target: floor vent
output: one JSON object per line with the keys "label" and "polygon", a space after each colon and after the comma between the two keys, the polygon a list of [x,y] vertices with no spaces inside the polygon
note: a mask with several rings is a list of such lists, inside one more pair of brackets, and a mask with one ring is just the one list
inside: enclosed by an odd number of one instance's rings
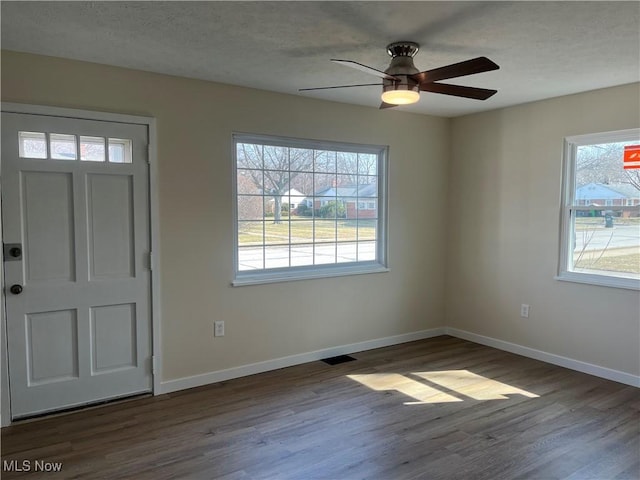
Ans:
{"label": "floor vent", "polygon": [[323,362],[329,365],[335,365],[352,361],[356,360],[356,359],[348,355],[339,355],[341,356],[332,357],[320,360]]}

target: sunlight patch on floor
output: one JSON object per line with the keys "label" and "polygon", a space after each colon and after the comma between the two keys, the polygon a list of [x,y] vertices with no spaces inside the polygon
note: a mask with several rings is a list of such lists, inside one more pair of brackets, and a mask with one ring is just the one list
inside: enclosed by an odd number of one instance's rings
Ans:
{"label": "sunlight patch on floor", "polygon": [[391,390],[395,390],[424,403],[437,403],[458,402],[462,400],[444,392],[401,374],[389,373],[381,373],[379,374],[348,375],[349,378],[358,382],[374,390],[380,391]]}
{"label": "sunlight patch on floor", "polygon": [[384,391],[395,390],[417,400],[412,402],[403,402],[407,405],[459,402],[470,399],[480,401],[509,399],[508,395],[521,395],[528,398],[538,398],[537,394],[471,372],[467,370],[449,370],[445,371],[412,372],[406,375],[394,373],[383,373],[352,375],[348,375],[349,378],[377,391]]}

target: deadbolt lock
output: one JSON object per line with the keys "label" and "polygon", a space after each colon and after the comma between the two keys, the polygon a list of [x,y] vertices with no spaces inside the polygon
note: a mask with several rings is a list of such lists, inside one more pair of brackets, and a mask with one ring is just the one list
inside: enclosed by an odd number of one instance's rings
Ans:
{"label": "deadbolt lock", "polygon": [[4,261],[17,261],[22,260],[22,248],[21,244],[17,243],[8,243],[3,245]]}

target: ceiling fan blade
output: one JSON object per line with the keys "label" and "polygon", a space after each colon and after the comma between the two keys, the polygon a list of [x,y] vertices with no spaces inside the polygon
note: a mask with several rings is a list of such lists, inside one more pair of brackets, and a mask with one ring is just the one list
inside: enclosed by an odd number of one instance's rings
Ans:
{"label": "ceiling fan blade", "polygon": [[419,83],[419,84],[433,82],[446,79],[474,74],[499,69],[499,66],[492,61],[485,57],[479,57],[477,58],[418,73],[410,77]]}
{"label": "ceiling fan blade", "polygon": [[400,81],[400,78],[386,74],[385,72],[381,71],[354,61],[349,60],[331,59],[332,62],[340,64],[349,67],[354,68],[367,73],[386,79],[391,80]]}
{"label": "ceiling fan blade", "polygon": [[398,105],[386,103],[387,102],[382,102],[379,108],[380,109],[392,108],[398,106]]}
{"label": "ceiling fan blade", "polygon": [[298,89],[298,91],[302,91],[323,90],[329,89],[348,88],[356,87],[373,86],[381,86],[384,84],[380,83],[371,83],[369,84],[360,84],[350,85],[332,86],[322,87],[306,88]]}
{"label": "ceiling fan blade", "polygon": [[497,92],[497,90],[479,88],[448,84],[434,83],[424,83],[420,85],[419,90],[437,93],[480,100],[486,100]]}

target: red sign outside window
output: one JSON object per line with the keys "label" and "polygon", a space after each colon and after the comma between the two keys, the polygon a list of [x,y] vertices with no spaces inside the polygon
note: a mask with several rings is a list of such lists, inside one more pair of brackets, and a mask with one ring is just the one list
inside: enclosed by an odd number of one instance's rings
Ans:
{"label": "red sign outside window", "polygon": [[640,169],[640,145],[630,145],[624,147],[623,168],[626,169]]}

